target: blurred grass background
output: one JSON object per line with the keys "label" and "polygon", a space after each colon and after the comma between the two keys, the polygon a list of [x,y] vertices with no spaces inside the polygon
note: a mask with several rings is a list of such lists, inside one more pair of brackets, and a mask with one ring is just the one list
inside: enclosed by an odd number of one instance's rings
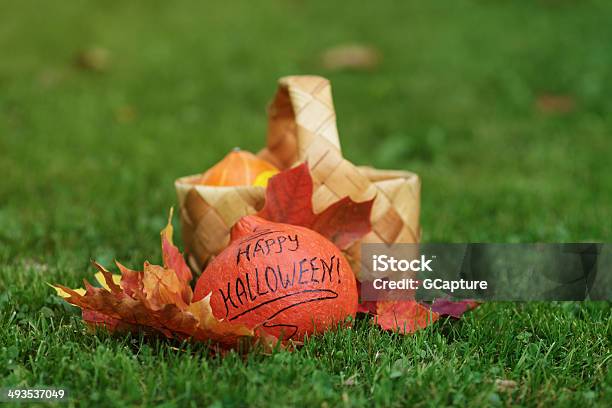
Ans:
{"label": "blurred grass background", "polygon": [[[170,206],[175,204],[173,179],[207,169],[235,145],[255,152],[265,143],[266,105],[275,91],[277,77],[289,74],[317,73],[331,79],[344,155],[355,163],[416,171],[423,179],[422,220],[424,241],[560,242],[609,240],[612,229],[612,183],[610,177],[612,114],[612,4],[593,0],[484,1],[460,0],[348,3],[267,0],[256,2],[69,1],[0,1],[0,229],[0,304],[6,328],[0,329],[4,384],[50,383],[60,377],[89,403],[119,401],[101,389],[97,401],[80,386],[87,377],[133,354],[108,338],[92,344],[79,333],[69,341],[71,359],[84,359],[92,346],[96,355],[111,347],[118,356],[105,356],[78,377],[51,346],[46,357],[57,364],[53,375],[37,369],[35,349],[47,339],[61,343],[63,330],[79,326],[43,283],[47,280],[76,285],[89,274],[91,257],[109,265],[114,257],[135,268],[144,259],[159,261],[158,235]],[[464,356],[472,364],[509,370],[519,382],[535,370],[543,376],[525,382],[509,400],[529,404],[569,401],[604,402],[610,395],[609,303],[597,307],[575,306],[578,314],[594,325],[581,361],[572,361],[574,343],[549,333],[558,364],[555,369],[541,365],[534,350],[534,367],[515,359],[496,359],[494,347],[485,357]],[[456,347],[470,347],[468,334],[498,323],[509,340],[530,328],[512,324],[519,312],[547,320],[557,317],[572,328],[573,315],[553,306],[484,306],[460,326]],[[370,69],[331,69],[321,62],[322,52],[350,43],[373,48],[382,58]],[[453,384],[453,368],[442,361],[419,367],[418,356],[410,364],[442,382],[433,401],[425,392],[413,403],[462,403],[452,399],[462,381]],[[166,360],[155,355],[145,365],[135,362],[129,367],[156,399],[133,397],[133,403],[175,399],[170,385],[153,390],[146,387]],[[330,381],[331,394],[312,395],[312,403],[345,403],[336,365],[343,361],[323,363],[313,373]],[[386,402],[384,382],[376,372],[363,381],[367,386],[356,400]],[[228,380],[239,374],[254,375],[270,361],[243,366],[238,359],[231,375],[213,367],[235,364],[212,362],[211,374]],[[466,401],[487,406],[491,388],[465,390]],[[296,386],[282,381],[269,393],[272,402]],[[287,366],[309,360],[306,353],[280,357]],[[249,403],[237,389],[229,389],[239,406]],[[198,396],[208,403],[216,401],[211,389]],[[347,361],[347,367],[359,367],[371,357]],[[171,358],[186,373],[189,359]],[[457,352],[450,339],[440,354]],[[167,343],[155,346],[164,355],[172,352]],[[434,331],[418,335],[435,343]],[[411,338],[389,345],[401,350]],[[333,353],[320,342],[309,347]],[[481,344],[495,341],[495,329]],[[40,329],[41,320],[56,328]]]}

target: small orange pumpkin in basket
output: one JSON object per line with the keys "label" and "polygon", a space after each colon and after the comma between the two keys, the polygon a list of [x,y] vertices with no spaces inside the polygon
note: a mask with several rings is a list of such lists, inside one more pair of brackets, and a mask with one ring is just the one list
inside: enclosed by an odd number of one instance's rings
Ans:
{"label": "small orange pumpkin in basket", "polygon": [[253,185],[260,186],[266,186],[268,179],[278,173],[278,169],[271,164],[249,152],[235,148],[219,162],[207,171],[203,173],[197,184],[213,186],[249,186]]}

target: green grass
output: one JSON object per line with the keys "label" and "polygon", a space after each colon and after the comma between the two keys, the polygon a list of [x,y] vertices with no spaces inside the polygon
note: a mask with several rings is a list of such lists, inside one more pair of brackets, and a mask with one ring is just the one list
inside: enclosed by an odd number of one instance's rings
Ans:
{"label": "green grass", "polygon": [[[381,332],[362,321],[354,328],[311,339],[298,352],[211,357],[204,345],[186,345],[166,340],[87,334],[77,312],[57,299],[45,282],[62,282],[70,286],[91,275],[91,257],[109,266],[114,257],[135,268],[145,259],[159,262],[158,233],[174,200],[173,179],[205,169],[236,145],[255,151],[263,145],[266,123],[264,107],[274,92],[276,78],[291,73],[318,73],[331,78],[345,156],[357,163],[417,171],[423,179],[422,223],[425,241],[557,242],[609,241],[612,230],[612,185],[610,181],[612,86],[612,7],[607,1],[502,1],[372,2],[360,6],[298,1],[228,2],[222,7],[192,2],[41,2],[25,0],[0,3],[0,290],[0,387],[65,386],[72,394],[71,405],[262,406],[301,406],[506,405],[545,406],[608,405],[612,402],[611,303],[486,304],[457,322],[444,321],[412,336],[403,337]],[[348,42],[371,44],[383,53],[382,65],[372,72],[328,71],[321,67],[317,55],[326,48]],[[101,74],[74,66],[74,54],[95,44],[111,51],[109,70]],[[543,93],[572,97],[576,107],[571,112],[546,114],[533,107]],[[497,378],[517,381],[514,390],[497,390]],[[129,108],[136,113],[131,121],[117,120],[117,112]]]}

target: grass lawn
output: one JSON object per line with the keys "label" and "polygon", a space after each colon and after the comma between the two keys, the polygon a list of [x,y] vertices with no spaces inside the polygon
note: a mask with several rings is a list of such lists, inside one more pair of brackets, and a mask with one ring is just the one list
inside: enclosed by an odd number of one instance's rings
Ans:
{"label": "grass lawn", "polygon": [[[486,304],[459,321],[444,321],[406,338],[382,332],[362,321],[354,328],[312,339],[298,352],[262,355],[211,357],[204,345],[189,345],[162,339],[87,334],[77,311],[56,298],[45,282],[61,282],[73,287],[94,273],[88,261],[93,258],[109,266],[115,257],[132,268],[159,259],[158,238],[169,207],[175,204],[174,178],[206,169],[236,145],[255,151],[262,147],[266,126],[265,105],[273,94],[277,77],[297,73],[317,73],[331,78],[345,156],[357,163],[417,171],[423,180],[422,223],[425,242],[546,242],[609,241],[612,231],[610,161],[612,154],[612,4],[605,1],[542,0],[529,2],[467,0],[372,2],[363,5],[297,1],[227,2],[221,7],[199,2],[121,1],[48,2],[24,0],[0,2],[0,211],[0,387],[64,386],[72,393],[70,405],[95,406],[153,405],[176,406],[438,406],[442,405],[609,406],[612,402],[611,303]],[[322,67],[317,56],[327,48],[346,43],[370,44],[384,57],[373,71],[332,71]],[[100,73],[74,65],[75,54],[97,45],[111,53],[107,69]],[[517,386],[507,389],[496,385],[496,380],[514,380]]]}

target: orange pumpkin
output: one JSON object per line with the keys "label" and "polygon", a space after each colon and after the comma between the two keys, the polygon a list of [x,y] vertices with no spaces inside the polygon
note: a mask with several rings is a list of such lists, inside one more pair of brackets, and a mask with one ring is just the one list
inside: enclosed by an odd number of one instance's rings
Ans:
{"label": "orange pumpkin", "polygon": [[269,178],[278,172],[278,169],[266,161],[259,158],[253,154],[247,151],[243,151],[237,148],[232,151],[223,159],[203,174],[197,184],[217,186],[261,185],[265,186]]}
{"label": "orange pumpkin", "polygon": [[216,257],[198,279],[194,293],[194,302],[211,294],[210,300],[213,313],[217,318],[244,324],[250,328],[261,330],[278,338],[300,340],[306,335],[326,330],[356,313],[358,298],[355,278],[349,264],[339,249],[331,242],[316,232],[303,227],[271,222],[255,216],[245,216],[232,228],[232,240],[228,247]]}

